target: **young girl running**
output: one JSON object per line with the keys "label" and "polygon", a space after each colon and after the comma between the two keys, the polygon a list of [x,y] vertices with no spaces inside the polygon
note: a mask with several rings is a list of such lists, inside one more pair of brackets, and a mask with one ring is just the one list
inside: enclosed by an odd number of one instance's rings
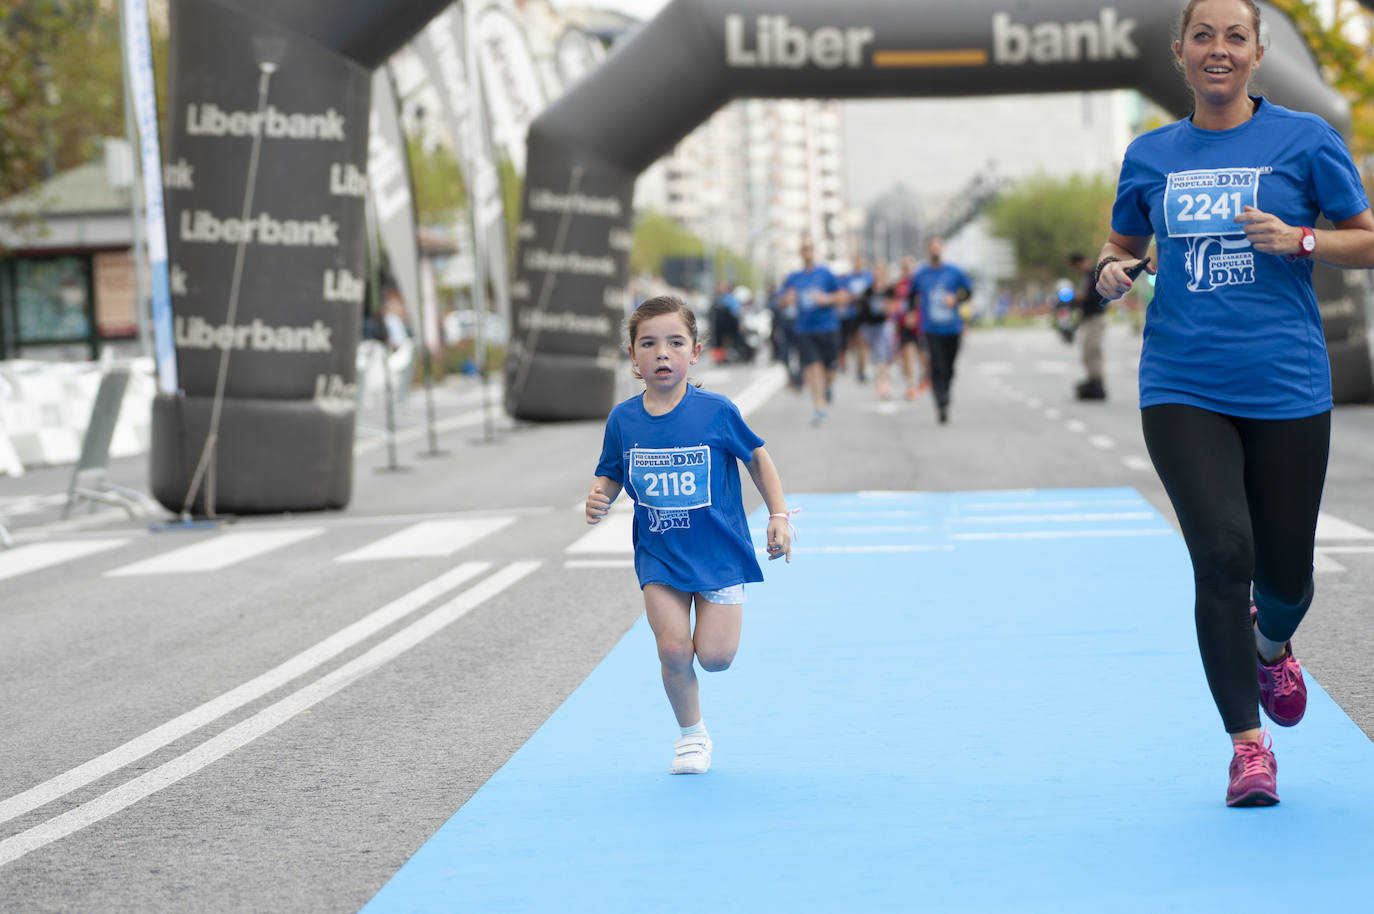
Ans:
{"label": "young girl running", "polygon": [[[781,481],[761,439],[748,428],[735,405],[725,396],[700,390],[688,382],[688,371],[701,355],[694,313],[683,302],[668,295],[644,301],[627,320],[633,376],[646,382],[644,392],[617,405],[608,417],[602,452],[586,503],[587,524],[599,523],[623,488],[628,488],[635,503],[633,534],[636,573],[644,596],[647,618],[656,638],[664,687],[681,731],[669,772],[675,774],[706,773],[713,748],[701,714],[694,660],[711,673],[729,668],[740,640],[745,583],[764,579],[748,533],[736,460],[743,460],[768,509],[767,548],[769,559],[790,558],[790,530]],[[690,618],[695,604],[696,628]]]}

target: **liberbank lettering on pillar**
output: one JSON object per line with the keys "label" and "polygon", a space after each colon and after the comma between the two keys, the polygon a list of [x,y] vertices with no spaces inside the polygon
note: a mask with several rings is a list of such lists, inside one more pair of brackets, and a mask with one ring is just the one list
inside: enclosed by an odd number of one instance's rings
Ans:
{"label": "liberbank lettering on pillar", "polygon": [[[744,15],[730,14],[724,18],[725,60],[730,67],[798,69],[811,66],[823,69],[862,68],[872,64],[875,29],[867,27],[847,26],[823,26],[811,30],[794,24],[783,14],[758,15],[751,30]],[[1120,17],[1115,7],[1101,8],[1096,18],[1062,22],[1018,22],[1009,13],[995,13],[991,20],[991,57],[962,62],[1013,65],[1137,59],[1140,53],[1133,39],[1138,20]],[[935,48],[916,53],[939,53]]]}

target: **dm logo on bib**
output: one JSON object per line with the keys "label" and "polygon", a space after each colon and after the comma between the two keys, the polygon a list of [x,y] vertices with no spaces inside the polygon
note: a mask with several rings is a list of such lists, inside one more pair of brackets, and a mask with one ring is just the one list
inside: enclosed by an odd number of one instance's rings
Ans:
{"label": "dm logo on bib", "polygon": [[1204,292],[1227,286],[1255,283],[1255,264],[1254,253],[1243,229],[1235,220],[1247,207],[1258,208],[1259,180],[1262,168],[1225,168],[1169,173],[1165,190],[1164,211],[1167,233],[1170,238],[1186,240],[1187,250],[1185,261],[1189,291]]}
{"label": "dm logo on bib", "polygon": [[645,508],[650,522],[650,532],[659,533],[669,529],[690,527],[689,510],[711,506],[710,478],[711,456],[709,445],[664,449],[632,448],[628,453],[628,477],[636,502]]}
{"label": "dm logo on bib", "polygon": [[1188,277],[1188,290],[1194,292],[1205,292],[1226,286],[1253,284],[1255,280],[1254,253],[1247,238],[1207,237],[1192,237],[1187,239],[1188,249],[1185,259],[1185,267]]}

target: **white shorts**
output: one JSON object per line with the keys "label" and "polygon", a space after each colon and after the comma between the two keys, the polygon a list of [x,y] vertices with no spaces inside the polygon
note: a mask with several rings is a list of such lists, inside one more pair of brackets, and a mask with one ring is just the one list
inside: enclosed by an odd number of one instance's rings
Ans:
{"label": "white shorts", "polygon": [[744,603],[745,595],[745,588],[743,584],[738,584],[717,590],[705,591],[699,591],[697,595],[708,602],[721,605],[740,605]]}

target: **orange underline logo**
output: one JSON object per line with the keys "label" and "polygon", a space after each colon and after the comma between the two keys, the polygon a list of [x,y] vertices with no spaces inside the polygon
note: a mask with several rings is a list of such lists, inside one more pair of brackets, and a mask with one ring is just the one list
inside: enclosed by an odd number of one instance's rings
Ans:
{"label": "orange underline logo", "polygon": [[883,68],[956,67],[961,66],[983,66],[987,64],[989,56],[985,49],[951,49],[949,50],[901,50],[875,51],[873,55],[874,67]]}

